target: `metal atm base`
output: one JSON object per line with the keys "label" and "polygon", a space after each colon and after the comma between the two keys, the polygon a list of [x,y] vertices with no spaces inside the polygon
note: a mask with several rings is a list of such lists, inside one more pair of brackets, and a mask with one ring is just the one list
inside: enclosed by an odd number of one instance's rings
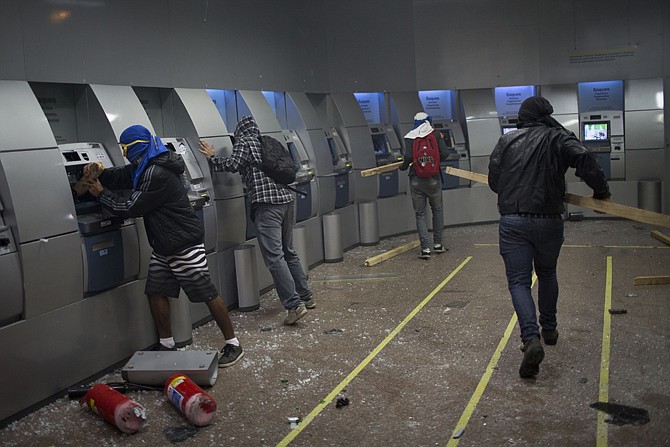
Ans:
{"label": "metal atm base", "polygon": [[197,384],[203,386],[213,386],[217,380],[219,352],[215,351],[137,351],[122,369],[122,379],[128,382],[143,385],[162,386],[170,376],[176,373],[181,373],[186,375]]}

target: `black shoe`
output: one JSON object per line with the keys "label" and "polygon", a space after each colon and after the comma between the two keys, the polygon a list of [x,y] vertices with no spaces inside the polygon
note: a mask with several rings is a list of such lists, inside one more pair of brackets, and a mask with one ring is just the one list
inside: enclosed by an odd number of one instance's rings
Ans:
{"label": "black shoe", "polygon": [[422,259],[429,259],[431,258],[431,254],[430,249],[422,249],[419,255],[419,258]]}
{"label": "black shoe", "polygon": [[433,250],[436,253],[443,253],[449,250],[449,249],[441,244],[435,244]]}
{"label": "black shoe", "polygon": [[531,378],[539,374],[539,365],[542,361],[544,357],[544,350],[539,337],[534,337],[525,343],[522,349],[524,356],[519,371],[520,378]]}
{"label": "black shoe", "polygon": [[179,350],[175,347],[169,348],[159,343],[156,347],[153,348],[153,351],[176,351]]}
{"label": "black shoe", "polygon": [[226,344],[220,352],[220,356],[218,362],[218,366],[223,368],[232,366],[238,362],[244,355],[244,352],[241,346],[235,346],[231,344]]}
{"label": "black shoe", "polygon": [[542,329],[541,333],[543,338],[546,345],[556,345],[559,334],[558,330],[554,329]]}

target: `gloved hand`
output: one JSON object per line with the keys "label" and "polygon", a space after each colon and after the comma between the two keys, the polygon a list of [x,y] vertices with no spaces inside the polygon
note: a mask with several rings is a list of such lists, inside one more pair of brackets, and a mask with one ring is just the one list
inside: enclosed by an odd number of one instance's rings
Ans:
{"label": "gloved hand", "polygon": [[83,171],[83,176],[92,179],[97,179],[102,172],[103,172],[104,168],[103,164],[100,162],[94,162],[88,164],[84,166]]}

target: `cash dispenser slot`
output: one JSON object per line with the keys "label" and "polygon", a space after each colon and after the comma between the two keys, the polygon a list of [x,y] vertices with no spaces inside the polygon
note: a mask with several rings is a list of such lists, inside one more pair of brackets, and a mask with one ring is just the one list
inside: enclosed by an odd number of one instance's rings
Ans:
{"label": "cash dispenser slot", "polygon": [[80,195],[76,192],[75,186],[82,176],[84,166],[92,162],[100,162],[106,168],[112,168],[113,164],[103,146],[98,143],[73,143],[59,145],[65,169],[72,192],[81,240],[84,265],[84,294],[90,295],[109,289],[121,284],[124,278],[124,259],[121,227],[124,223],[124,219],[111,213],[102,207],[95,197],[87,192]]}

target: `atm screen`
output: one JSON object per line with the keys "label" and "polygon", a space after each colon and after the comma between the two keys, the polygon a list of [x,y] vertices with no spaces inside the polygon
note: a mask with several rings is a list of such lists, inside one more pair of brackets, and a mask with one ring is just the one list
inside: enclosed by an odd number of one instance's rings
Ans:
{"label": "atm screen", "polygon": [[299,171],[301,166],[301,163],[300,156],[297,149],[295,144],[294,143],[289,141],[287,144],[290,153],[293,159],[296,170]]}
{"label": "atm screen", "polygon": [[326,137],[329,148],[331,154],[332,164],[335,165],[338,163],[339,159],[339,154],[337,149],[337,145],[333,137]]}
{"label": "atm screen", "polygon": [[593,122],[583,123],[583,136],[585,142],[590,141],[605,141],[609,140],[609,121],[602,121],[600,122]]}
{"label": "atm screen", "polygon": [[503,135],[508,133],[517,129],[515,126],[511,127],[512,126],[503,126],[502,129]]}
{"label": "atm screen", "polygon": [[385,155],[389,153],[386,136],[385,134],[372,134],[372,138],[373,142],[375,155]]}
{"label": "atm screen", "polygon": [[443,128],[445,129],[439,129],[441,135],[443,140],[448,148],[453,148],[454,146],[454,142],[453,135],[451,129],[447,128]]}

